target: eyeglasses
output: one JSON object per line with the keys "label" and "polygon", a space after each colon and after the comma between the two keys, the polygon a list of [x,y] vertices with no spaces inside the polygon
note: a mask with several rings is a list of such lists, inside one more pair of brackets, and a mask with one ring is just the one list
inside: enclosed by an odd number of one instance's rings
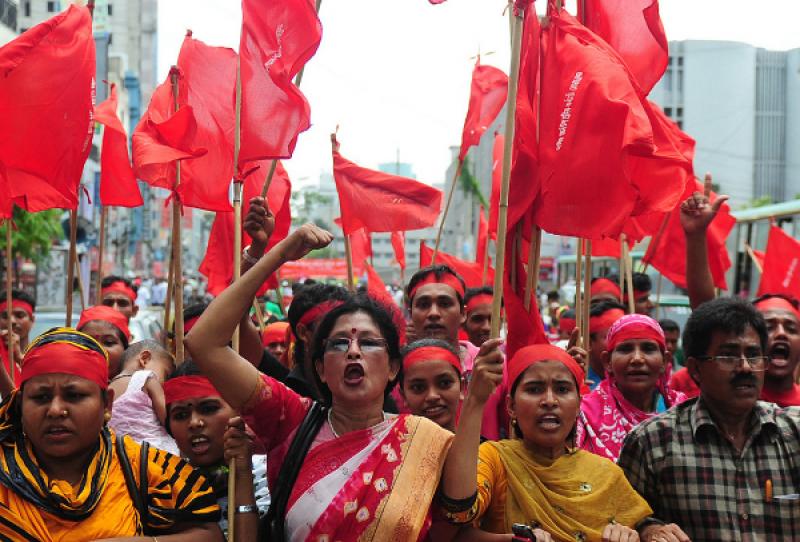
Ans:
{"label": "eyeglasses", "polygon": [[385,339],[376,337],[350,338],[348,337],[338,337],[326,340],[325,347],[325,352],[347,353],[350,350],[352,342],[355,341],[360,351],[365,354],[375,353],[387,349],[387,343]]}
{"label": "eyeglasses", "polygon": [[756,370],[763,369],[770,359],[768,356],[747,356],[742,355],[738,356],[708,356],[696,358],[700,360],[713,360],[720,366],[727,369],[733,369],[739,367],[742,360],[743,360],[748,364],[751,369]]}

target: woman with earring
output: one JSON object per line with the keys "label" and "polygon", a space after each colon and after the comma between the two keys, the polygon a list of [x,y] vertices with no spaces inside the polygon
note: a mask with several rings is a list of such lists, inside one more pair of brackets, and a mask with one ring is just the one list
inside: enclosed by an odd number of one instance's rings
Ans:
{"label": "woman with earring", "polygon": [[[512,526],[522,523],[532,529],[537,541],[638,541],[634,526],[653,512],[629,484],[622,471],[613,462],[576,448],[574,442],[575,428],[580,406],[580,385],[584,380],[584,373],[576,361],[563,350],[550,345],[528,346],[515,353],[507,368],[511,390],[508,399],[508,410],[513,422],[514,438],[478,445],[482,409],[487,399],[503,376],[496,339],[485,343],[477,360],[453,444],[443,472],[440,501],[444,514],[451,522],[464,525],[472,523],[484,531],[506,534],[507,538],[495,537],[491,540],[512,540]],[[470,526],[462,527],[457,540],[483,540],[487,536]]]}
{"label": "woman with earring", "polygon": [[616,461],[619,455],[624,439],[633,427],[650,418],[685,400],[685,395],[670,388],[668,369],[672,356],[666,348],[665,334],[657,322],[648,316],[637,314],[629,314],[616,321],[609,329],[606,340],[607,348],[602,354],[606,377],[597,388],[583,398],[577,433],[578,447]]}
{"label": "woman with earring", "polygon": [[108,354],[97,341],[88,335],[70,328],[58,328],[39,336],[28,348],[24,356],[18,388],[0,406],[0,540],[52,542],[58,540],[134,540],[166,542],[222,542],[222,535],[217,524],[219,510],[208,483],[181,459],[161,450],[138,444],[128,437],[118,437],[107,427],[114,393],[108,390]]}

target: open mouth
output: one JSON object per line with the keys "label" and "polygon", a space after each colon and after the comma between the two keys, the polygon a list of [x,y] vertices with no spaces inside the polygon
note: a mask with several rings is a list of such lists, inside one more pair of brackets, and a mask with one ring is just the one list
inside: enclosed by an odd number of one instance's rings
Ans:
{"label": "open mouth", "polygon": [[344,381],[346,385],[352,386],[356,386],[360,384],[364,379],[365,374],[364,369],[362,365],[358,363],[350,363],[345,367],[344,374]]}
{"label": "open mouth", "polygon": [[561,420],[559,416],[552,414],[549,414],[541,416],[537,419],[537,424],[541,429],[546,430],[553,430],[558,429],[561,425]]}
{"label": "open mouth", "polygon": [[198,435],[192,437],[190,441],[191,449],[193,453],[198,455],[206,453],[210,448],[211,441],[207,436],[203,435]]}
{"label": "open mouth", "polygon": [[45,432],[45,436],[49,439],[58,441],[63,440],[69,437],[72,432],[66,428],[62,426],[56,426],[48,428]]}
{"label": "open mouth", "polygon": [[770,364],[778,367],[782,367],[788,364],[791,353],[791,349],[787,342],[775,342],[769,350]]}
{"label": "open mouth", "polygon": [[447,407],[443,405],[437,405],[433,406],[427,407],[421,412],[426,417],[431,418],[435,418],[442,415],[447,412]]}

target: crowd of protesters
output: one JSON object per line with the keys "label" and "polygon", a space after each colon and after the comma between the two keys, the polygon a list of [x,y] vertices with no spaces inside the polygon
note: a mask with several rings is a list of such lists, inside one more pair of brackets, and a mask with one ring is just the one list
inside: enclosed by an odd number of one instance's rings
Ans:
{"label": "crowd of protesters", "polygon": [[[142,302],[164,302],[154,285],[143,298],[126,278],[106,277],[98,305],[84,310],[75,328],[58,328],[31,338],[35,299],[15,290],[11,308],[0,302],[0,331],[8,348],[2,353],[19,367],[15,383],[5,369],[0,376],[0,537],[4,540],[115,540],[186,541],[223,540],[234,526],[234,540],[390,541],[417,540],[657,541],[800,540],[800,387],[795,376],[800,354],[800,306],[790,295],[767,295],[753,301],[715,297],[695,237],[707,227],[716,210],[701,193],[683,203],[683,224],[687,231],[691,303],[694,309],[683,331],[671,320],[654,321],[648,276],[633,275],[633,314],[614,277],[597,278],[591,283],[587,350],[576,346],[575,310],[556,304],[546,309],[552,343],[523,347],[507,358],[507,342],[491,336],[492,288],[467,288],[458,273],[444,264],[419,269],[405,287],[406,327],[399,328],[392,308],[362,292],[312,281],[296,288],[285,317],[254,318],[250,307],[264,281],[284,264],[330,244],[332,235],[313,225],[304,225],[266,252],[266,242],[250,247],[241,277],[211,302],[192,302],[184,309],[186,360],[176,365],[173,342],[133,338],[128,324]],[[274,223],[261,198],[253,199],[245,222],[253,239],[268,240]],[[230,345],[238,332],[238,351]]]}

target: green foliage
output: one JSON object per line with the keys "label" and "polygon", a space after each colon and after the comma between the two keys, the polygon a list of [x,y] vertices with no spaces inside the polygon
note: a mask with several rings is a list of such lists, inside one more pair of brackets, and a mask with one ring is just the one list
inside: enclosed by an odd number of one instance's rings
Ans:
{"label": "green foliage", "polygon": [[293,192],[291,196],[293,211],[292,224],[296,226],[302,225],[310,221],[310,217],[315,207],[319,205],[327,205],[332,201],[330,197],[319,194],[315,192],[307,191],[301,192]]}
{"label": "green foliage", "polygon": [[758,198],[752,200],[742,206],[742,209],[757,208],[766,206],[770,205],[774,203],[770,195],[765,195]]}
{"label": "green foliage", "polygon": [[466,157],[464,162],[459,180],[461,190],[467,195],[471,195],[481,203],[484,207],[488,209],[488,204],[481,191],[480,185],[479,183],[470,170],[470,166],[468,157]]}
{"label": "green foliage", "polygon": [[[47,256],[53,243],[63,237],[61,222],[62,210],[54,209],[33,214],[15,207],[13,212],[12,245],[14,258],[21,257],[32,260],[35,264],[41,263]],[[0,246],[5,246],[6,232],[5,222],[0,228]]]}

